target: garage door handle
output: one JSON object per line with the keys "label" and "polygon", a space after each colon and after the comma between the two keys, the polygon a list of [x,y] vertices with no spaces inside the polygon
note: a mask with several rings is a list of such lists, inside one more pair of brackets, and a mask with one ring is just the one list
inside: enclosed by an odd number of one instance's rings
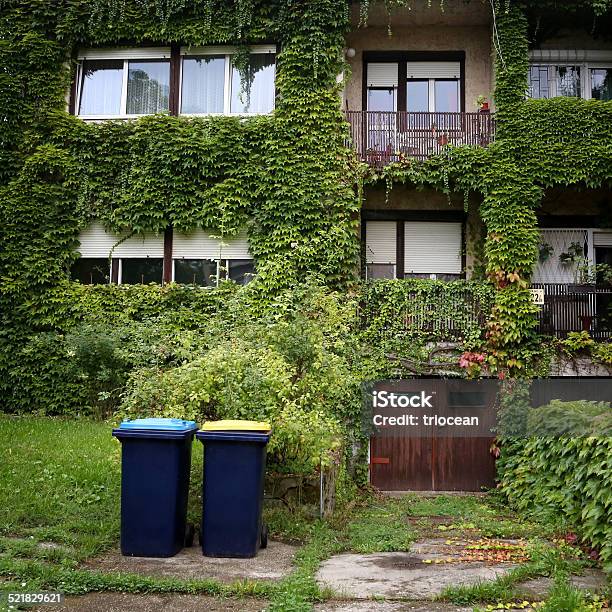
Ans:
{"label": "garage door handle", "polygon": [[389,464],[391,460],[387,457],[372,457],[371,460],[371,464]]}

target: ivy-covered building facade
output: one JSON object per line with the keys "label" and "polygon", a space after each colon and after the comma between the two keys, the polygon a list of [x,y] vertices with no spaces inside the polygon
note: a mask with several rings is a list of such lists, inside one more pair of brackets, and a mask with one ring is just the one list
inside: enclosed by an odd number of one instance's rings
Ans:
{"label": "ivy-covered building facade", "polygon": [[[30,342],[37,333],[63,330],[90,306],[74,303],[86,285],[167,285],[212,288],[225,278],[250,286],[263,302],[313,276],[340,293],[362,292],[361,318],[403,339],[408,331],[464,355],[458,373],[504,377],[553,374],[607,376],[612,365],[612,39],[612,5],[606,0],[564,2],[517,0],[399,0],[392,2],[321,0],[58,0],[0,1],[0,204],[2,215],[1,303],[4,320],[0,367],[8,409],[22,408],[26,391],[43,410],[45,388],[25,379],[23,363],[36,363],[37,351]],[[565,341],[569,334],[582,359],[558,358],[554,339]],[[415,365],[415,374],[437,373],[436,361]]]}

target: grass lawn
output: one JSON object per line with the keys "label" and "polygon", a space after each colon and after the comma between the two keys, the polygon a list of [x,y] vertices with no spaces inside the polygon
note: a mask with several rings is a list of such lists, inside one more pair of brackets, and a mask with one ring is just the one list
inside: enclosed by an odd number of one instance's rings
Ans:
{"label": "grass lawn", "polygon": [[[575,597],[575,593],[566,594],[568,573],[584,566],[587,562],[559,548],[541,545],[554,535],[554,527],[521,520],[495,501],[495,496],[439,497],[406,496],[392,499],[368,493],[345,505],[331,521],[325,522],[275,506],[265,510],[272,537],[301,543],[293,573],[277,583],[244,582],[227,585],[208,580],[188,580],[92,572],[79,567],[82,561],[119,544],[120,444],[111,437],[111,426],[106,423],[38,417],[0,417],[0,590],[60,590],[68,594],[102,591],[199,593],[237,597],[265,597],[271,601],[271,610],[310,610],[314,601],[327,599],[333,594],[320,591],[313,577],[321,561],[340,551],[369,552],[408,550],[412,542],[420,538],[487,537],[524,538],[529,540],[531,560],[506,579],[470,588],[450,589],[443,598],[461,605],[513,600],[512,584],[531,575],[550,574],[559,580],[559,597]],[[202,445],[194,441],[189,520],[199,523],[201,499]]]}
{"label": "grass lawn", "polygon": [[[119,539],[120,509],[121,448],[119,442],[111,436],[112,425],[97,421],[36,417],[12,417],[0,416],[0,438],[3,442],[0,452],[0,511],[0,551],[11,551],[13,555],[27,557],[36,548],[35,558],[61,560],[64,565],[72,565],[116,545]],[[197,523],[201,501],[202,444],[193,442],[189,519]],[[38,542],[52,542],[61,546],[42,548],[34,546]]]}

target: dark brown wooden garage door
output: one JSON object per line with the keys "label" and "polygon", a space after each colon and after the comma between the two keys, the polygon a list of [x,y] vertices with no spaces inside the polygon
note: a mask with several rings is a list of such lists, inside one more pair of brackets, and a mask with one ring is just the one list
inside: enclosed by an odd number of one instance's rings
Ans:
{"label": "dark brown wooden garage door", "polygon": [[[405,437],[372,436],[370,442],[370,483],[381,490],[394,491],[410,490],[421,491],[477,491],[495,486],[495,460],[490,451],[494,436],[480,437],[437,437],[431,428],[431,434],[419,438]],[[497,381],[483,381],[479,388],[484,399],[481,407],[470,405],[470,414],[478,413],[493,426],[497,393]],[[435,385],[440,399],[437,414],[457,414],[462,408],[460,401],[454,401],[444,380]]]}

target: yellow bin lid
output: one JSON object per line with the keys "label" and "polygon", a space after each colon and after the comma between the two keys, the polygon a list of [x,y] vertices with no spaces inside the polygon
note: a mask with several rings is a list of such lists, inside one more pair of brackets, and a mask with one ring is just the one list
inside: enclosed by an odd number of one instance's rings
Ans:
{"label": "yellow bin lid", "polygon": [[270,424],[265,422],[260,422],[244,420],[221,420],[217,421],[210,421],[203,424],[201,428],[202,431],[265,431],[267,432],[271,430]]}

